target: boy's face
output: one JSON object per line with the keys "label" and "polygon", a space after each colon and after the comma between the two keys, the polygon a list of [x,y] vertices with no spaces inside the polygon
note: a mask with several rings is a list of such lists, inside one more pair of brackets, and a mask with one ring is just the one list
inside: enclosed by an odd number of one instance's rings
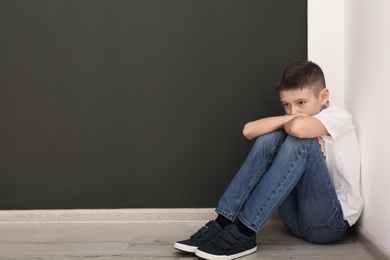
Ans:
{"label": "boy's face", "polygon": [[279,93],[280,99],[284,107],[285,111],[287,115],[304,114],[311,116],[318,114],[321,110],[325,108],[329,98],[329,93],[328,89],[324,89],[316,96],[310,88],[306,87],[307,88],[280,91]]}

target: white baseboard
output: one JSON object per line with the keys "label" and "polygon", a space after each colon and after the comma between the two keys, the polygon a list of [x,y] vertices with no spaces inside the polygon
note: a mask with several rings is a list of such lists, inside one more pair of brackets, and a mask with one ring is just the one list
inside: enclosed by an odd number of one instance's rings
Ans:
{"label": "white baseboard", "polygon": [[360,244],[373,258],[373,259],[380,260],[389,260],[390,258],[390,252],[384,247],[368,232],[358,223],[357,223],[355,227],[355,235],[357,239]]}
{"label": "white baseboard", "polygon": [[24,223],[28,224],[37,223],[114,223],[144,222],[193,222],[198,221],[202,222],[207,221],[216,217],[214,210],[209,208],[187,209],[179,208],[181,209],[87,209],[65,210],[14,210],[0,211],[0,224],[20,224]]}

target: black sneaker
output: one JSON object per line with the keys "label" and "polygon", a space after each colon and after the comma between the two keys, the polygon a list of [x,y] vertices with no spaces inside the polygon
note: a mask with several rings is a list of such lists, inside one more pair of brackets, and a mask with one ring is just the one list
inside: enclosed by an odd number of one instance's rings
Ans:
{"label": "black sneaker", "polygon": [[249,237],[247,237],[241,233],[238,229],[236,225],[231,224],[226,227],[223,230],[219,235],[205,245],[198,247],[195,253],[198,257],[211,260],[216,259],[225,259],[227,260],[234,259],[253,253],[257,250],[256,235]]}
{"label": "black sneaker", "polygon": [[187,252],[194,253],[198,247],[205,244],[216,237],[222,230],[218,223],[213,220],[211,221],[210,221],[187,240],[179,241],[174,244],[174,248],[180,250]]}

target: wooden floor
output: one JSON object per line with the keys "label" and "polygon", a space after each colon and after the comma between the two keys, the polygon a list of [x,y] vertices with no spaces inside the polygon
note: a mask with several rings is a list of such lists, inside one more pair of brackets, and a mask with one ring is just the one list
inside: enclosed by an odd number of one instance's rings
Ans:
{"label": "wooden floor", "polygon": [[[198,259],[195,255],[179,252],[173,248],[174,242],[188,237],[205,223],[197,221],[187,222],[158,222],[106,223],[94,223],[36,224],[32,223],[0,224],[0,259],[51,259],[164,259]],[[372,259],[361,246],[351,231],[340,243],[329,245],[314,245],[288,235],[278,219],[273,219],[268,221],[258,234],[258,252],[241,259],[355,259]]]}

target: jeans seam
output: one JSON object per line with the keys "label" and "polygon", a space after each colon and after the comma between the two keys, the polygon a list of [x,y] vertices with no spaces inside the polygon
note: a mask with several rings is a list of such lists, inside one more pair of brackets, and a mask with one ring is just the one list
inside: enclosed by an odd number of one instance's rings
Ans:
{"label": "jeans seam", "polygon": [[260,167],[249,183],[249,184],[236,202],[232,212],[230,214],[225,212],[218,209],[215,209],[217,213],[222,215],[230,220],[234,222],[238,217],[240,211],[239,211],[243,204],[246,200],[248,196],[248,195],[255,185],[257,182],[258,184],[259,178],[263,175],[262,173],[268,164],[270,164],[270,160],[271,156],[276,153],[275,152],[279,146],[275,140],[276,145],[268,152],[266,159]]}
{"label": "jeans seam", "polygon": [[231,219],[231,220],[236,218],[236,217],[239,213],[239,209],[241,208],[243,203],[245,202],[248,195],[258,181],[260,177],[262,174],[261,173],[264,169],[267,164],[268,164],[268,160],[269,156],[267,156],[267,160],[262,164],[260,168],[253,177],[246,188],[241,195],[237,201],[236,201],[232,214],[229,214]]}
{"label": "jeans seam", "polygon": [[[307,226],[307,227],[304,233],[304,238],[308,241],[310,241],[310,233],[311,231],[320,230],[327,230],[332,233],[332,234],[341,236],[342,235],[348,230],[348,225],[344,228],[336,228],[330,224],[328,223],[324,223],[326,224],[312,225]],[[336,237],[331,240],[337,241]]]}
{"label": "jeans seam", "polygon": [[[322,174],[324,179],[326,179],[326,186],[329,191],[331,191],[334,189],[331,187],[333,183],[332,182],[330,174],[328,174],[325,170],[324,172],[325,166],[327,169],[327,165],[325,164],[324,166],[324,162],[326,161],[320,161],[321,167],[319,167],[323,170],[321,170],[321,174]],[[337,213],[338,208],[339,204],[339,202],[337,196],[338,195],[334,196],[333,192],[329,192],[332,194],[333,206],[334,207],[333,210]]]}
{"label": "jeans seam", "polygon": [[[267,155],[266,159],[260,167],[259,169],[249,183],[248,187],[244,191],[242,195],[246,195],[240,197],[239,202],[241,205],[242,201],[243,200],[245,200],[246,197],[249,192],[259,180],[259,178],[263,175],[262,173],[266,167],[270,162],[270,160],[269,160],[272,154],[274,154],[277,149],[277,146],[274,147],[274,148],[270,150],[270,151]],[[243,199],[241,198],[245,198]]]}
{"label": "jeans seam", "polygon": [[254,225],[249,222],[243,217],[241,216],[243,215],[239,215],[238,218],[241,222],[242,223],[247,227],[257,233],[259,230],[259,228],[258,228]]}
{"label": "jeans seam", "polygon": [[[255,222],[257,222],[259,218],[263,213],[265,209],[270,203],[270,202],[276,195],[282,185],[285,181],[291,174],[292,170],[295,166],[296,165],[299,158],[304,155],[305,152],[307,152],[307,148],[305,149],[300,149],[298,155],[297,153],[297,157],[290,166],[286,174],[281,182],[279,182],[277,187],[272,191],[272,195],[267,197],[267,204],[263,205],[262,206],[262,207],[257,218],[256,218]],[[260,229],[260,227],[256,227],[256,229]]]}

